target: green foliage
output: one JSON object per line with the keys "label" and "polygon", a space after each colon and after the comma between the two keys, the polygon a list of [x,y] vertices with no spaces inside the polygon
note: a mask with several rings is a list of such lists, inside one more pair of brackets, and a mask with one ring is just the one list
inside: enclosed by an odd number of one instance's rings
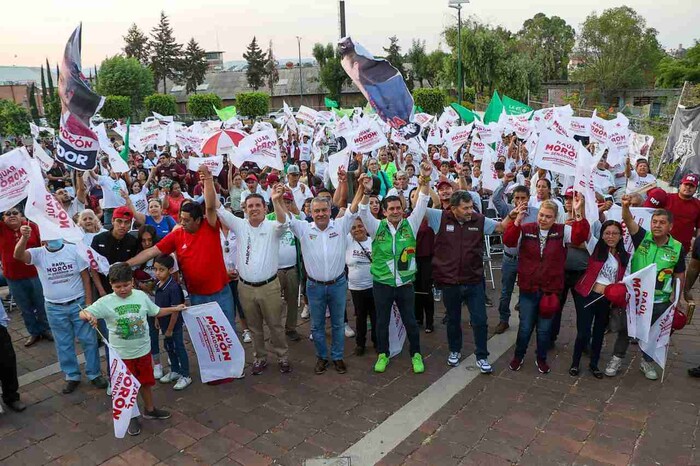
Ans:
{"label": "green foliage", "polygon": [[109,95],[105,97],[104,104],[99,113],[104,118],[117,119],[129,117],[132,111],[131,98],[127,96]]}
{"label": "green foliage", "polygon": [[155,112],[165,116],[175,115],[177,112],[177,105],[174,96],[165,94],[153,94],[146,97],[144,101],[145,109],[149,112]]}
{"label": "green foliage", "polygon": [[44,115],[48,123],[52,128],[57,129],[59,128],[61,113],[61,103],[56,89],[53,93],[48,95],[47,99],[44,103]]}
{"label": "green foliage", "polygon": [[542,68],[542,81],[565,80],[568,76],[567,68],[570,54],[575,44],[575,30],[567,24],[565,20],[557,16],[548,17],[542,13],[538,13],[533,18],[526,20],[518,34],[520,45],[530,59],[539,63]]}
{"label": "green foliage", "polygon": [[440,50],[436,50],[427,55],[426,74],[425,79],[431,87],[436,87],[440,82],[440,77],[444,69],[446,60],[449,60],[449,54],[446,53]]}
{"label": "green foliage", "polygon": [[0,136],[6,137],[11,136],[22,136],[30,134],[29,122],[31,121],[31,116],[25,108],[11,101],[3,99],[0,99]]}
{"label": "green foliage", "polygon": [[192,37],[185,50],[181,66],[181,80],[185,85],[186,93],[195,92],[197,87],[205,81],[205,77],[208,67],[205,52]]}
{"label": "green foliage", "polygon": [[273,53],[272,41],[270,41],[265,61],[264,68],[265,77],[269,91],[270,95],[274,95],[274,86],[279,80],[279,74],[276,60]]}
{"label": "green foliage", "polygon": [[41,78],[42,98],[42,102],[45,103],[47,99],[48,93],[48,92],[45,79],[43,63],[41,66]]}
{"label": "green foliage", "polygon": [[[472,86],[464,87],[463,98],[466,102],[470,104],[471,105],[467,108],[473,108],[475,99],[476,99],[476,91],[474,87]],[[463,101],[462,105],[466,106],[464,102]]]}
{"label": "green foliage", "polygon": [[413,96],[415,105],[423,108],[426,113],[435,114],[442,112],[447,100],[447,96],[444,90],[436,88],[420,88],[414,90],[412,94]]}
{"label": "green foliage", "polygon": [[36,87],[34,83],[32,83],[30,89],[29,104],[30,108],[30,112],[32,119],[36,122],[39,118],[39,114],[35,95],[36,91]]}
{"label": "green foliage", "polygon": [[254,36],[250,44],[248,45],[246,53],[243,54],[243,58],[247,61],[248,67],[246,71],[246,75],[249,86],[256,90],[264,86],[265,82],[265,64],[266,60],[265,55],[261,48],[258,46],[256,37]]}
{"label": "green foliage", "polygon": [[213,107],[221,108],[221,98],[215,94],[211,93],[206,93],[204,94],[193,94],[189,96],[187,104],[187,110],[193,117],[199,119],[212,118],[216,118],[216,114]]}
{"label": "green foliage", "polygon": [[600,16],[594,12],[584,22],[578,38],[577,53],[584,63],[573,73],[572,78],[576,81],[592,84],[605,99],[611,90],[648,86],[654,83],[654,72],[663,54],[657,38],[658,31],[647,26],[646,20],[630,7],[624,6],[605,10]]}
{"label": "green foliage", "polygon": [[339,57],[331,43],[324,46],[318,42],[313,46],[312,54],[320,66],[319,79],[322,85],[326,90],[330,99],[340,103],[341,94],[343,85],[350,82],[350,78],[342,67]]}
{"label": "green foliage", "polygon": [[128,96],[131,100],[131,108],[137,110],[142,108],[144,98],[154,92],[154,84],[153,75],[150,69],[141,64],[136,58],[128,58],[118,55],[113,57],[105,59],[100,66],[98,83],[96,87],[97,92],[102,95],[121,96]]}
{"label": "green foliage", "polygon": [[657,67],[657,76],[656,85],[659,87],[669,88],[682,87],[685,81],[692,83],[700,83],[700,42],[696,40],[694,46],[688,49],[682,58],[675,58],[668,55],[662,59]]}
{"label": "green foliage", "polygon": [[178,71],[181,65],[182,45],[177,43],[174,37],[173,30],[169,24],[169,20],[162,10],[159,24],[152,29],[149,44],[151,54],[150,65],[156,83],[163,83],[163,92],[166,92],[166,79],[169,78],[176,81],[178,77]]}
{"label": "green foliage", "polygon": [[147,36],[139,29],[134,22],[127,31],[127,35],[123,37],[125,44],[123,49],[124,53],[127,58],[136,58],[142,65],[147,66],[149,62],[149,41]]}
{"label": "green foliage", "polygon": [[[53,79],[51,73],[51,69],[48,62],[48,59],[46,59],[46,71],[47,75],[48,87],[49,95],[53,95],[55,90],[54,88]],[[58,79],[58,74],[57,77]]]}
{"label": "green foliage", "polygon": [[241,93],[236,96],[236,107],[239,114],[253,118],[264,115],[269,111],[269,103],[270,99],[269,95],[263,92],[251,92],[247,93]]}
{"label": "green foliage", "polygon": [[386,54],[384,58],[392,64],[402,75],[410,91],[413,89],[413,82],[407,75],[403,65],[404,63],[404,59],[401,53],[401,49],[398,43],[398,39],[395,35],[389,38],[390,43],[388,48],[382,48]]}
{"label": "green foliage", "polygon": [[411,47],[406,55],[406,61],[412,65],[412,68],[407,77],[409,82],[417,81],[421,87],[422,87],[428,73],[428,66],[429,62],[427,53],[426,52],[425,40],[421,41],[420,39],[413,39]]}

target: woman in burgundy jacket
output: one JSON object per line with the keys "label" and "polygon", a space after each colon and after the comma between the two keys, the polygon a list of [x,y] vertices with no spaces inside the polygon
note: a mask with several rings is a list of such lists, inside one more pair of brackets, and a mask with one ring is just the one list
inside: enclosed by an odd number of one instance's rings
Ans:
{"label": "woman in burgundy jacket", "polygon": [[546,360],[550,342],[550,331],[554,314],[560,311],[559,298],[564,286],[564,270],[566,255],[566,243],[579,244],[587,240],[590,230],[590,225],[582,215],[584,202],[582,196],[576,192],[572,205],[575,216],[574,222],[570,225],[556,223],[559,206],[550,200],[541,202],[536,222],[522,224],[523,213],[519,214],[514,223],[510,223],[503,236],[504,245],[518,249],[518,273],[520,320],[514,357],[509,366],[511,370],[518,371],[522,366],[532,332],[537,327],[537,352],[536,365],[540,373],[547,374],[550,370]]}
{"label": "woman in burgundy jacket", "polygon": [[591,338],[591,328],[593,324],[589,369],[594,376],[599,379],[603,378],[603,373],[598,366],[605,330],[609,320],[612,304],[604,294],[606,287],[622,280],[629,260],[629,255],[624,248],[624,243],[622,239],[622,226],[618,221],[608,220],[601,225],[600,237],[592,254],[589,258],[586,272],[576,285],[574,292],[574,299],[577,316],[577,333],[571,366],[569,372],[570,376],[578,376],[580,360],[584,349]]}

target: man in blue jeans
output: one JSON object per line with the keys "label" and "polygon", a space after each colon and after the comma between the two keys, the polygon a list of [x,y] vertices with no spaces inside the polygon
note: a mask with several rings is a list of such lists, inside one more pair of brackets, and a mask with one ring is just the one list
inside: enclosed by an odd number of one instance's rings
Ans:
{"label": "man in blue jeans", "polygon": [[[517,248],[511,248],[504,246],[504,254],[501,273],[501,284],[502,288],[499,305],[499,314],[500,320],[495,330],[495,334],[503,334],[509,327],[509,319],[511,314],[510,305],[512,295],[517,276],[518,260],[518,252]],[[511,182],[514,182],[515,176],[512,172],[504,175],[502,183],[495,189],[491,198],[500,218],[504,218],[516,207],[523,204],[527,206],[530,197],[530,193],[527,187],[520,185],[516,186],[513,190],[512,197],[512,205],[506,201],[505,190]],[[524,222],[535,222],[537,217],[536,209],[527,208]]]}

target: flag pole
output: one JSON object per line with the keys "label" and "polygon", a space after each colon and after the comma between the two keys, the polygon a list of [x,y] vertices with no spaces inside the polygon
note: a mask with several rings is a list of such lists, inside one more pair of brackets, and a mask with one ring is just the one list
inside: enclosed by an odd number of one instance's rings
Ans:
{"label": "flag pole", "polygon": [[[679,107],[680,108],[683,96],[687,85],[687,81],[684,81],[684,83],[678,103],[676,107],[672,121],[671,126],[669,126],[669,133],[672,126],[676,118]],[[657,167],[656,175],[658,177],[660,173],[660,169],[664,161],[664,156],[668,143],[668,134],[665,142],[664,147],[662,151],[659,163]]]}

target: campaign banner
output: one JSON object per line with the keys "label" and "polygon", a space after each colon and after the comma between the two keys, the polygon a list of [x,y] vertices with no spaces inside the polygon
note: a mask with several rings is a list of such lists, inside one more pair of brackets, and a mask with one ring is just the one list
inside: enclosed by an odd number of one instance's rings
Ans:
{"label": "campaign banner", "polygon": [[255,123],[251,129],[251,133],[253,133],[265,130],[274,129],[274,127],[270,124],[271,123],[259,121]]}
{"label": "campaign banner", "polygon": [[137,379],[129,370],[115,349],[106,340],[102,340],[109,349],[109,357],[112,410],[112,414],[114,429],[114,434],[116,438],[124,438],[127,431],[131,419],[140,415],[137,402],[137,397],[141,384]]}
{"label": "campaign banner", "polygon": [[569,120],[569,125],[568,129],[570,133],[574,136],[585,137],[590,137],[591,118],[587,117],[571,117]]}
{"label": "campaign banner", "polygon": [[236,166],[239,167],[246,161],[254,162],[260,167],[268,166],[274,169],[283,170],[284,166],[281,159],[281,154],[279,145],[277,135],[275,130],[265,130],[247,136],[240,141],[231,158],[231,162]]}
{"label": "campaign banner", "polygon": [[419,126],[424,127],[430,123],[434,118],[434,116],[426,113],[417,113],[413,115],[413,122],[414,122],[419,125]]}
{"label": "campaign banner", "polygon": [[460,118],[459,114],[450,106],[446,106],[448,107],[444,107],[443,112],[437,122],[438,128],[445,130],[456,123]]}
{"label": "campaign banner", "polygon": [[515,117],[511,118],[513,129],[518,139],[525,140],[528,138],[533,130],[533,127],[530,121],[521,118]]}
{"label": "campaign banner", "polygon": [[677,278],[675,287],[676,293],[674,301],[654,323],[650,327],[648,341],[639,341],[639,347],[644,353],[652,357],[653,360],[658,363],[662,370],[665,370],[665,364],[667,359],[668,347],[670,343],[670,338],[673,326],[673,322],[680,293],[680,284]]}
{"label": "campaign banner", "polygon": [[175,136],[176,144],[181,151],[191,150],[201,156],[201,148],[206,138],[200,133],[195,133],[190,128],[184,127],[175,127]]}
{"label": "campaign banner", "polygon": [[[621,223],[623,230],[623,240],[625,249],[631,256],[634,252],[634,247],[631,236],[626,225],[622,219],[622,209],[618,204],[614,204],[609,210],[605,212],[606,220],[614,220]],[[651,208],[637,207],[631,207],[630,211],[636,223],[649,232],[651,225],[651,218],[655,209]]]}
{"label": "campaign banner", "polygon": [[494,192],[501,183],[494,166],[497,159],[497,154],[489,145],[485,145],[484,155],[481,163],[482,177],[481,183],[483,189]]}
{"label": "campaign banner", "polygon": [[314,126],[318,113],[317,111],[311,108],[302,105],[299,109],[296,114],[296,118],[301,121],[307,125]]}
{"label": "campaign banner", "polygon": [[397,305],[393,302],[391,310],[391,314],[389,328],[389,357],[392,358],[401,353],[406,339],[406,331]]}
{"label": "campaign banner", "polygon": [[0,156],[0,211],[5,211],[16,205],[21,201],[26,198],[28,193],[32,159],[27,151],[25,147],[20,147]]}
{"label": "campaign banner", "polygon": [[99,124],[94,130],[98,137],[100,148],[108,157],[112,170],[116,173],[124,173],[129,171],[129,166],[122,158],[119,152],[116,151],[107,135],[104,123]]}
{"label": "campaign banner", "polygon": [[376,123],[369,123],[361,126],[349,136],[348,143],[349,147],[355,152],[364,153],[369,153],[382,147],[386,146],[388,142],[384,134]]}
{"label": "campaign banner", "polygon": [[432,145],[440,145],[444,143],[444,140],[442,136],[442,132],[440,128],[435,125],[433,125],[428,132],[427,144]]}
{"label": "campaign banner", "polygon": [[137,147],[139,147],[139,152],[142,153],[148,150],[152,150],[154,145],[158,145],[161,128],[160,122],[156,119],[143,121],[140,126],[137,141]]}
{"label": "campaign banner", "polygon": [[607,121],[597,116],[597,112],[598,111],[594,110],[590,123],[590,134],[591,142],[598,143],[604,145],[606,145],[608,141],[607,128],[608,128]]}
{"label": "campaign banner", "polygon": [[652,317],[654,302],[654,295],[657,272],[656,264],[651,264],[646,267],[636,272],[625,277],[621,282],[626,286],[628,295],[628,301],[626,309],[627,319],[627,328],[628,336],[632,338],[637,338],[642,341],[648,341]]}
{"label": "campaign banner", "polygon": [[550,125],[549,129],[557,133],[557,134],[566,138],[570,138],[571,136],[568,130],[569,125],[562,122],[558,119],[554,119]]}
{"label": "campaign banner", "polygon": [[629,120],[623,113],[618,113],[617,118],[607,122],[607,145],[609,149],[608,160],[609,166],[614,166],[621,162],[623,162],[629,151],[630,137]]}
{"label": "campaign banner", "polygon": [[445,144],[451,153],[453,152],[461,146],[467,143],[473,127],[473,123],[468,125],[460,126],[456,126],[450,127],[449,131],[445,135]]}
{"label": "campaign banner", "polygon": [[53,167],[54,159],[48,154],[37,140],[33,139],[33,154],[34,159],[38,161],[40,165],[43,172],[47,172]]}
{"label": "campaign banner", "polygon": [[327,169],[331,182],[336,189],[339,185],[338,170],[342,168],[342,169],[347,171],[349,164],[350,158],[352,154],[349,148],[347,146],[346,148],[329,156],[328,159],[328,165]]}
{"label": "campaign banner", "polygon": [[533,165],[541,169],[550,170],[568,176],[575,172],[578,153],[580,143],[570,138],[562,136],[551,130],[546,130],[541,133],[535,151],[534,156]]}
{"label": "campaign banner", "polygon": [[217,302],[211,302],[200,305],[188,307],[181,315],[182,315],[198,360],[201,379],[203,383],[230,378],[237,378],[242,375],[245,363],[245,355],[244,350],[234,330]]}
{"label": "campaign banner", "polygon": [[468,153],[473,156],[475,161],[482,160],[484,156],[486,145],[476,134],[471,142],[470,148]]}
{"label": "campaign banner", "polygon": [[188,168],[190,171],[197,172],[200,166],[203,164],[208,167],[213,176],[218,176],[221,172],[223,168],[223,162],[224,158],[221,154],[216,156],[200,157],[190,156],[188,159]]}
{"label": "campaign banner", "polygon": [[489,144],[494,144],[501,139],[501,134],[500,127],[497,122],[492,122],[486,125],[479,122],[473,122],[474,129],[484,143]]}
{"label": "campaign banner", "polygon": [[110,265],[107,259],[96,251],[89,245],[85,243],[85,237],[76,243],[76,250],[82,259],[86,261],[90,268],[108,277]]}
{"label": "campaign banner", "polygon": [[69,112],[65,112],[60,118],[58,145],[56,149],[56,159],[68,166],[81,171],[85,171],[94,169],[97,163],[97,156],[99,145],[96,134],[86,125],[75,116]]}
{"label": "campaign banner", "polygon": [[630,131],[630,138],[629,155],[633,165],[640,158],[648,160],[651,154],[651,148],[655,139],[653,136],[640,134]]}
{"label": "campaign banner", "polygon": [[[594,156],[579,142],[578,158],[577,158],[574,182],[574,191],[584,195],[585,218],[592,224],[599,219],[598,207],[595,192],[595,185],[594,172],[601,155]],[[595,247],[594,241],[589,243],[591,248]]]}

